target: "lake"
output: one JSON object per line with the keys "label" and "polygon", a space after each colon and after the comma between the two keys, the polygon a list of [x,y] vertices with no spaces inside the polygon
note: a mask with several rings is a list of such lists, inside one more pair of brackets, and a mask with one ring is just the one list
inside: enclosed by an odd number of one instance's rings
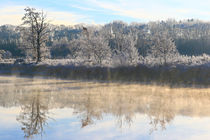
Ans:
{"label": "lake", "polygon": [[34,78],[7,76],[0,76],[0,140],[19,140],[23,139],[64,140],[105,140],[109,139],[114,140],[151,140],[169,140],[188,139],[186,140],[206,139],[210,139],[210,88],[171,88],[167,86],[149,85],[144,85],[137,83],[112,83],[76,80],[43,79],[38,77]]}

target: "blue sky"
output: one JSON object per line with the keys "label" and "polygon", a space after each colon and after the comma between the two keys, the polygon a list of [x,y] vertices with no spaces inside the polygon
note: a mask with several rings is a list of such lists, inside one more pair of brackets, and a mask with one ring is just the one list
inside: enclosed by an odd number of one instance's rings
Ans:
{"label": "blue sky", "polygon": [[145,22],[157,20],[165,20],[169,18],[178,19],[176,20],[192,18],[208,21],[210,21],[210,0],[0,0],[0,25],[5,24],[12,24],[17,25],[21,23],[21,18],[24,13],[23,9],[27,6],[33,7],[37,9],[43,9],[47,14],[49,19],[51,20],[53,24],[65,24],[69,25],[81,23],[92,24],[102,24],[110,22],[114,20],[122,20],[129,23],[134,22]]}

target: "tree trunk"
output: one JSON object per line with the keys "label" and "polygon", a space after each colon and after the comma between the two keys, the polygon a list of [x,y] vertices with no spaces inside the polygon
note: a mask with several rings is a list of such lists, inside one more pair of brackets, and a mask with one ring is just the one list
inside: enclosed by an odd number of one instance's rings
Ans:
{"label": "tree trunk", "polygon": [[167,58],[165,57],[167,57],[164,53],[164,66],[168,65],[167,64]]}
{"label": "tree trunk", "polygon": [[36,63],[39,63],[41,61],[41,57],[40,46],[40,42],[39,35],[38,33],[37,42],[37,59]]}

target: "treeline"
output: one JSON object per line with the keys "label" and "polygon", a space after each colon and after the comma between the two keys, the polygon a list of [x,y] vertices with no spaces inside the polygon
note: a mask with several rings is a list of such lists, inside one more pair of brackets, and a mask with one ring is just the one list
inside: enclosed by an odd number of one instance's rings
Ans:
{"label": "treeline", "polygon": [[[81,24],[73,26],[63,26],[49,25],[48,30],[50,31],[47,37],[42,57],[54,59],[63,59],[68,58],[77,60],[78,62],[83,61],[85,64],[90,63],[94,65],[105,65],[111,62],[111,65],[119,65],[123,64],[128,65],[134,65],[142,61],[146,62],[149,61],[157,61],[161,64],[166,64],[175,58],[179,57],[181,59],[188,57],[187,59],[192,59],[187,56],[193,57],[203,55],[209,59],[210,51],[210,23],[200,21],[191,19],[191,20],[178,21],[172,20],[143,23],[136,23],[128,24],[121,21],[115,21],[111,23],[103,25],[93,26],[83,25]],[[31,46],[31,42],[26,39],[23,32],[18,27],[10,25],[0,26],[0,51],[6,53],[13,58],[34,58],[34,53],[27,46]]]}

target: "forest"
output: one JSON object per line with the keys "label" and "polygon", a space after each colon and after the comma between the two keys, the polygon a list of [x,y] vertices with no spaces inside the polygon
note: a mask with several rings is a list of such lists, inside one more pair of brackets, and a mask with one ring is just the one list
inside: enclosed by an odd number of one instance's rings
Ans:
{"label": "forest", "polygon": [[[143,65],[150,66],[159,66],[178,65],[195,66],[202,65],[209,66],[210,58],[210,23],[192,19],[177,21],[173,19],[169,19],[165,21],[157,21],[145,23],[132,23],[128,24],[122,21],[115,21],[102,25],[90,25],[80,24],[72,26],[58,25],[53,25],[47,22],[46,17],[43,12],[36,12],[36,9],[30,8],[26,8],[24,17],[22,18],[23,24],[19,26],[5,25],[0,26],[0,59],[1,63],[8,62],[17,63],[21,62],[28,63],[36,62],[40,64],[57,65],[93,66],[108,67],[131,66]],[[36,16],[37,22],[31,18],[33,14]]]}

